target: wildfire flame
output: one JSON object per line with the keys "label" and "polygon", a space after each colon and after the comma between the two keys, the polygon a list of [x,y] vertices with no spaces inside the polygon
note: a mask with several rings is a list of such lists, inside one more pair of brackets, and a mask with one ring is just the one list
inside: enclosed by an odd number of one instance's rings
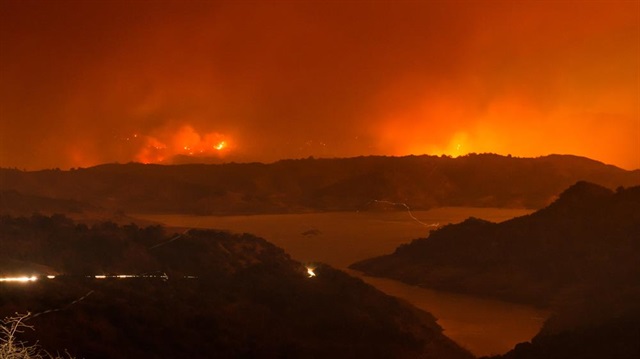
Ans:
{"label": "wildfire flame", "polygon": [[316,277],[315,271],[314,273],[315,268],[310,267],[306,267],[307,272],[307,276],[308,274],[309,278]]}
{"label": "wildfire flame", "polygon": [[155,135],[138,136],[144,141],[136,156],[136,160],[143,163],[159,163],[168,160],[177,155],[190,156],[200,156],[202,157],[213,156],[217,157],[224,156],[230,148],[230,140],[227,136],[217,132],[201,133],[197,131],[191,126],[186,125],[176,130],[167,130]]}

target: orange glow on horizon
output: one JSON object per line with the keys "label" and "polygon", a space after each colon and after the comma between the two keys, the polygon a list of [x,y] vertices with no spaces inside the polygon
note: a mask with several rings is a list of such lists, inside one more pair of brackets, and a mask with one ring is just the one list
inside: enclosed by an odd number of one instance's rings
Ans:
{"label": "orange glow on horizon", "polygon": [[[521,99],[507,97],[496,101],[481,111],[470,110],[471,106],[451,100],[436,103],[432,100],[425,105],[379,121],[382,125],[375,132],[380,140],[378,145],[382,152],[398,156],[407,155],[445,155],[456,157],[472,153],[493,153],[523,157],[537,157],[552,154],[570,154],[582,156],[631,170],[640,168],[640,115],[630,99],[621,98],[619,102],[602,105],[602,101],[580,110],[575,107],[566,105],[543,111]],[[607,108],[620,108],[618,113],[607,112]],[[627,129],[625,135],[621,136],[621,129]]]}
{"label": "orange glow on horizon", "polygon": [[0,166],[30,169],[83,167],[115,162],[176,163],[182,161],[221,160],[270,162],[288,158],[426,154],[460,155],[487,152],[533,158],[553,153],[584,156],[627,169],[640,169],[640,16],[637,1],[493,1],[489,4],[472,0],[379,2],[375,1],[212,2],[156,1],[87,1],[60,0],[39,2],[33,7],[30,1],[0,1],[0,42],[4,56],[0,56]]}

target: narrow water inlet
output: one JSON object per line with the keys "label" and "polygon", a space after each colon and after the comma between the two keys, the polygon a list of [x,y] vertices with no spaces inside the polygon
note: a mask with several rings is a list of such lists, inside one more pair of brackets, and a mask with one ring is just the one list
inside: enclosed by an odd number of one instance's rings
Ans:
{"label": "narrow water inlet", "polygon": [[479,357],[506,353],[519,343],[529,341],[539,332],[544,322],[549,317],[550,312],[542,309],[496,300],[440,291],[406,284],[395,280],[367,276],[358,271],[346,270],[350,275],[358,277],[386,294],[402,299],[422,310],[430,312],[437,318],[437,322],[443,329],[443,333],[460,345]]}
{"label": "narrow water inlet", "polygon": [[[232,216],[146,215],[136,215],[136,217],[158,222],[171,226],[185,228],[210,228],[249,233],[259,236],[282,248],[295,259],[304,263],[323,262],[360,278],[387,294],[403,299],[418,308],[429,312],[434,315],[448,337],[478,356],[501,354],[510,350],[518,343],[531,340],[538,332],[550,313],[533,307],[495,300],[433,290],[409,285],[393,280],[363,276],[358,272],[347,270],[348,265],[360,260],[393,252],[400,245],[420,237],[426,237],[430,229],[412,219],[405,211],[376,213],[350,212],[270,215]],[[412,213],[420,222],[445,224],[460,222],[471,216],[497,222],[530,213],[531,210],[483,208],[439,208],[428,211],[416,211]]]}

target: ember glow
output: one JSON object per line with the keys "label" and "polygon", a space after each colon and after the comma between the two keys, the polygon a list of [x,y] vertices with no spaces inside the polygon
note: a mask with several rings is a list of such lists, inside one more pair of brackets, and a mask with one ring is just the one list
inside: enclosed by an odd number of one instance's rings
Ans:
{"label": "ember glow", "polygon": [[0,166],[30,169],[87,166],[107,162],[173,163],[178,162],[272,161],[284,158],[425,154],[463,155],[470,152],[490,152],[520,156],[539,156],[554,153],[582,155],[629,169],[640,168],[640,14],[637,1],[492,1],[488,3],[469,0],[453,1],[240,2],[226,1],[56,1],[0,1]]}
{"label": "ember glow", "polygon": [[311,278],[316,276],[315,271],[314,273],[315,268],[311,267],[306,267],[308,277]]}
{"label": "ember glow", "polygon": [[226,148],[227,146],[227,145],[226,141],[220,141],[219,143],[213,146],[216,150],[220,151]]}

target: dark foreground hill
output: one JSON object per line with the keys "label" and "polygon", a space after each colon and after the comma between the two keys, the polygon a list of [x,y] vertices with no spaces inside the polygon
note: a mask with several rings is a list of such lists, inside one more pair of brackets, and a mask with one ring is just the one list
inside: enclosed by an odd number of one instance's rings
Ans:
{"label": "dark foreground hill", "polygon": [[321,159],[285,160],[270,164],[257,163],[210,165],[177,165],[173,166],[130,164],[114,164],[67,171],[52,170],[31,172],[6,169],[0,169],[0,188],[31,195],[86,203],[112,211],[121,210],[131,213],[179,213],[202,214],[275,213],[369,210],[374,200],[406,203],[416,210],[442,206],[511,207],[541,208],[550,203],[560,191],[579,180],[586,180],[608,187],[640,185],[640,171],[629,171],[581,157],[555,155],[537,158],[515,158],[489,154],[473,155],[457,158],[428,156],[386,157],[363,157],[339,159]]}
{"label": "dark foreground hill", "polygon": [[580,285],[614,278],[637,282],[640,278],[637,261],[640,256],[640,186],[616,191],[585,182],[580,182],[565,191],[553,204],[528,216],[520,217],[498,224],[471,218],[459,224],[449,225],[431,232],[430,236],[400,247],[392,254],[355,263],[350,267],[372,275],[389,277],[409,283],[450,290],[480,294],[544,305],[548,304],[563,290]]}
{"label": "dark foreground hill", "polygon": [[[96,358],[441,358],[471,358],[469,354],[443,336],[433,317],[391,297],[385,295],[359,280],[327,266],[318,266],[315,277],[309,277],[304,266],[290,259],[282,250],[259,238],[216,231],[193,230],[171,237],[165,235],[161,227],[118,226],[112,223],[97,224],[91,227],[73,222],[63,216],[20,218],[0,217],[0,263],[11,263],[0,270],[7,274],[19,272],[20,263],[30,263],[29,271],[45,268],[60,275],[54,279],[43,278],[30,284],[0,283],[0,318],[28,311],[33,313],[29,323],[36,327],[37,332],[25,332],[21,338],[33,342],[37,339],[44,349],[55,352],[65,349],[77,357]],[[94,279],[86,275],[123,273],[166,274],[167,278]]]}
{"label": "dark foreground hill", "polygon": [[555,313],[545,324],[540,332],[529,342],[518,344],[512,351],[492,359],[565,359],[569,358],[592,359],[632,359],[640,357],[640,286],[637,282],[621,282],[620,278],[611,277],[609,283],[594,283],[563,294],[553,305]]}
{"label": "dark foreground hill", "polygon": [[640,186],[614,191],[590,183],[579,182],[562,193],[556,201],[549,206],[530,215],[497,224],[471,218],[460,224],[447,226],[432,232],[428,238],[416,240],[399,248],[392,254],[355,263],[351,267],[371,275],[389,277],[409,283],[455,291],[478,294],[551,307],[555,313],[546,323],[540,334],[530,343],[523,343],[502,358],[508,359],[537,358],[631,358],[640,357],[640,238]]}

